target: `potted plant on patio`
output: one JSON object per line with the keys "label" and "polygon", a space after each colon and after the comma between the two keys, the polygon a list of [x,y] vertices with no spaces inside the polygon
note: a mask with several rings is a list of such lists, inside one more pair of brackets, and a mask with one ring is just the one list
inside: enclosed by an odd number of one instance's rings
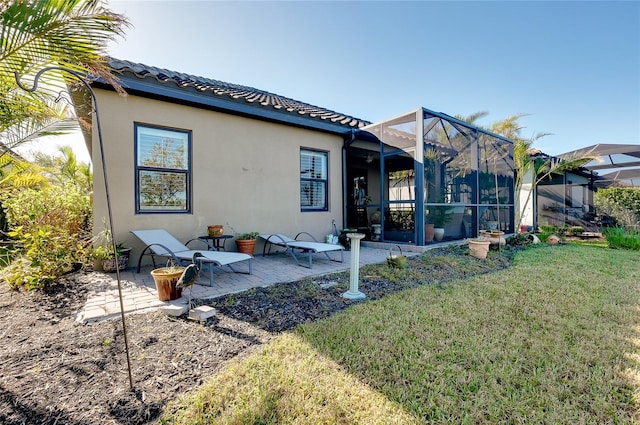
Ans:
{"label": "potted plant on patio", "polygon": [[223,225],[211,225],[207,226],[207,232],[208,236],[214,237],[218,237],[222,236],[224,232],[224,228]]}
{"label": "potted plant on patio", "polygon": [[122,242],[119,242],[116,246],[116,255],[114,255],[111,231],[106,226],[93,240],[94,249],[91,252],[93,258],[98,261],[99,266],[106,272],[115,272],[117,267],[118,270],[123,270],[127,268],[130,254],[132,248],[124,246]]}
{"label": "potted plant on patio", "polygon": [[123,270],[127,268],[130,254],[132,248],[124,247],[122,243],[118,243],[116,247],[116,257],[113,253],[113,247],[110,245],[103,245],[96,247],[93,251],[93,257],[99,261],[103,271],[112,273],[116,271],[116,266],[119,270]]}
{"label": "potted plant on patio", "polygon": [[235,236],[236,243],[238,250],[238,252],[253,255],[257,238],[260,232],[248,232],[246,233],[236,233]]}

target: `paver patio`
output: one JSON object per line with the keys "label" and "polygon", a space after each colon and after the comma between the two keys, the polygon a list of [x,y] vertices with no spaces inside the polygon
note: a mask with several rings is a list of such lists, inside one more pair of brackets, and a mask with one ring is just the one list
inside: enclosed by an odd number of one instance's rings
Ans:
{"label": "paver patio", "polygon": [[[322,255],[315,255],[312,269],[298,266],[290,256],[282,253],[271,255],[264,257],[257,253],[252,261],[252,274],[233,273],[227,267],[214,269],[214,286],[208,286],[208,272],[201,273],[197,284],[192,286],[192,299],[210,299],[247,290],[252,288],[269,286],[276,283],[296,281],[307,277],[324,275],[341,271],[349,270],[351,262],[351,251],[345,251],[343,263],[328,260]],[[168,302],[158,300],[156,287],[150,273],[153,267],[149,265],[142,268],[140,273],[135,273],[135,266],[120,272],[124,314],[149,312],[168,305],[187,305],[189,289],[184,290],[181,298]],[[89,277],[92,281],[94,289],[88,296],[85,306],[76,316],[77,321],[85,323],[119,317],[120,309],[116,273],[92,272]],[[360,265],[384,262],[389,254],[389,248],[395,244],[375,244],[375,247],[362,246],[360,250]],[[421,252],[426,247],[403,247],[403,251],[407,256],[416,255],[416,252],[408,252],[407,249],[416,249]],[[334,252],[332,258],[340,258]]]}

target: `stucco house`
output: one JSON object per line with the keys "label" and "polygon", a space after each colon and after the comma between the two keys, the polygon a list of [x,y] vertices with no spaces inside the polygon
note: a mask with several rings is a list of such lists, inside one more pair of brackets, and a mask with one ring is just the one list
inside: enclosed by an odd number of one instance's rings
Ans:
{"label": "stucco house", "polygon": [[[165,228],[183,241],[204,234],[210,224],[224,224],[226,233],[256,231],[294,235],[305,230],[320,239],[338,229],[347,227],[367,233],[368,239],[420,246],[430,242],[427,226],[444,210],[447,240],[472,236],[491,222],[509,232],[514,228],[513,144],[507,139],[422,107],[378,124],[250,87],[246,87],[117,59],[109,59],[109,63],[128,95],[123,97],[101,81],[91,83],[97,100],[110,190],[116,240],[133,242],[128,231],[136,229]],[[108,214],[98,144],[98,129],[94,124],[85,136],[94,164],[94,211],[96,223]],[[76,93],[73,98],[80,120],[91,121],[89,96]],[[375,234],[372,217],[377,210],[382,218]]]}

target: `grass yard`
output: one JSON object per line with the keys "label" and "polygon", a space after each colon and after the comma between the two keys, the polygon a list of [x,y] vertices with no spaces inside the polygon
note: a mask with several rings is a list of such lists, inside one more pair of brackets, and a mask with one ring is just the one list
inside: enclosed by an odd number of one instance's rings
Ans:
{"label": "grass yard", "polygon": [[309,424],[518,423],[625,424],[639,421],[640,355],[639,299],[640,265],[637,252],[571,245],[530,249],[517,254],[515,265],[508,269],[443,285],[425,285],[372,301],[359,304],[325,320],[300,326],[293,332],[283,334],[249,357],[235,360],[205,385],[170,408],[161,423],[200,424]]}

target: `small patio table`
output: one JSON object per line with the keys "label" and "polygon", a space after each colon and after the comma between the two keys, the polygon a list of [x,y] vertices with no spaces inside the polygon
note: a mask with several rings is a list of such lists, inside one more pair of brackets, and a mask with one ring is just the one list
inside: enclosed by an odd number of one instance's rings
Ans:
{"label": "small patio table", "polygon": [[227,239],[233,238],[233,235],[227,235],[213,236],[206,235],[202,236],[199,236],[198,239],[201,240],[207,244],[209,248],[209,250],[218,251],[222,250],[225,251],[225,244]]}

